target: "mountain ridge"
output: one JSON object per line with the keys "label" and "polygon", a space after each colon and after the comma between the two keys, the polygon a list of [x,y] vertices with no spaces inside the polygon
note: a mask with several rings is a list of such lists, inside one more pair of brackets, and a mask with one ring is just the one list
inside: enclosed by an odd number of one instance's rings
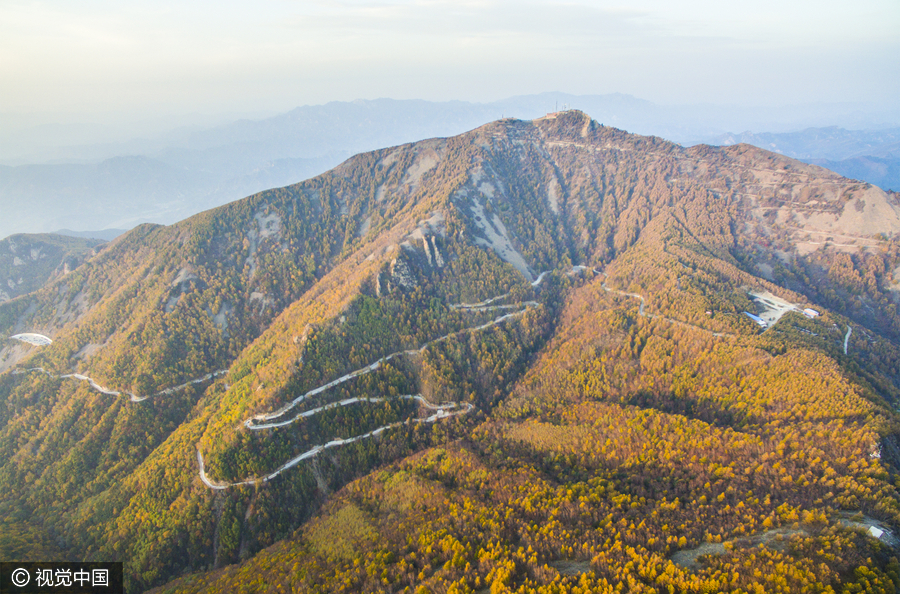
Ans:
{"label": "mountain ridge", "polygon": [[[537,95],[517,96],[491,103],[405,101],[382,99],[303,106],[286,113],[259,120],[242,120],[202,130],[181,130],[163,139],[122,145],[118,150],[96,150],[90,146],[72,146],[54,160],[75,159],[77,163],[47,162],[0,169],[0,188],[9,209],[0,236],[27,230],[51,230],[64,225],[85,229],[101,226],[132,226],[141,222],[172,223],[197,212],[268,188],[286,185],[326,171],[353,154],[426,137],[455,135],[504,115],[525,118],[537,117],[566,104],[593,113],[602,122],[643,134],[653,133],[682,143],[717,142],[713,136],[732,129],[789,130],[799,125],[841,124],[847,127],[880,127],[882,122],[862,121],[858,115],[837,114],[826,106],[779,108],[738,108],[738,114],[723,106],[664,106],[622,94],[577,96],[561,93],[545,93]],[[40,211],[66,212],[55,228],[37,215],[31,204],[50,205]],[[874,171],[858,170],[867,181],[881,181]],[[852,134],[879,135],[885,132],[869,130]],[[69,209],[71,201],[79,202],[80,209]]]}

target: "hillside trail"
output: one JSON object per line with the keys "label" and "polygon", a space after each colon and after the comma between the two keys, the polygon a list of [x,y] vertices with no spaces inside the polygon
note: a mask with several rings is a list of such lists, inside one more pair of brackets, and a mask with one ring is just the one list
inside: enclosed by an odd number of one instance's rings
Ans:
{"label": "hillside trail", "polygon": [[[638,311],[638,315],[650,319],[661,319],[673,324],[695,329],[710,334],[715,337],[733,337],[734,334],[722,332],[716,332],[697,325],[663,316],[657,314],[645,313],[646,300],[642,295],[635,293],[631,293],[610,288],[607,283],[608,276],[605,272],[601,271],[596,268],[590,268],[595,273],[603,276],[604,280],[600,287],[605,291],[637,299],[640,301]],[[572,272],[588,270],[587,266],[579,265],[573,267]]]}
{"label": "hillside trail", "polygon": [[218,370],[176,386],[171,387],[146,396],[139,396],[133,393],[126,391],[119,391],[110,389],[100,384],[94,379],[88,376],[77,373],[72,373],[59,375],[51,373],[40,367],[32,367],[34,368],[17,369],[12,372],[13,376],[29,372],[40,372],[54,379],[72,379],[86,382],[96,391],[103,394],[115,396],[128,395],[130,402],[138,403],[157,396],[166,395],[180,391],[192,385],[205,382],[218,376],[227,373],[227,370]]}

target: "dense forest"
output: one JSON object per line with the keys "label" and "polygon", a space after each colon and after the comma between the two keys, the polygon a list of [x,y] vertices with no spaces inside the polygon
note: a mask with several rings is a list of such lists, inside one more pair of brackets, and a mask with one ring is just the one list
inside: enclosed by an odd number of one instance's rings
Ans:
{"label": "dense forest", "polygon": [[[52,345],[0,349],[7,372],[0,374],[0,548],[2,558],[123,560],[127,591],[196,592],[895,592],[900,585],[900,416],[899,243],[873,220],[866,235],[857,221],[873,208],[897,208],[897,196],[749,146],[687,148],[605,127],[574,110],[530,122],[503,120],[464,135],[362,154],[314,180],[259,194],[168,227],[140,226],[38,290],[0,304],[0,334],[44,333]],[[823,232],[843,238],[808,250]],[[746,313],[771,317],[764,329]]]}

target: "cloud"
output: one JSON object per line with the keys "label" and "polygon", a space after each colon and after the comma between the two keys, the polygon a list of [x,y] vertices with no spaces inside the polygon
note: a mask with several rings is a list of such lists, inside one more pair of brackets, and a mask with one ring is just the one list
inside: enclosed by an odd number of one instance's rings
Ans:
{"label": "cloud", "polygon": [[[0,4],[0,110],[31,108],[59,109],[61,104],[96,108],[157,108],[162,104],[200,111],[212,107],[286,109],[299,103],[381,96],[487,100],[518,93],[551,90],[587,93],[627,92],[658,100],[675,96],[680,100],[753,100],[782,93],[831,100],[895,96],[900,78],[894,56],[900,54],[900,4],[893,0],[794,0],[789,3],[761,0],[740,6],[717,0],[570,1],[450,0],[341,1],[261,0],[252,4],[236,0],[154,1],[85,0],[75,3],[62,0],[6,0]],[[833,80],[854,80],[853,84],[834,85]],[[859,80],[858,72],[867,72],[870,78]]]}
{"label": "cloud", "polygon": [[288,22],[289,26],[310,31],[326,31],[340,34],[352,33],[450,37],[513,35],[546,36],[550,37],[607,35],[612,36],[647,35],[648,25],[640,22],[650,16],[647,11],[619,8],[600,8],[582,3],[527,3],[500,1],[482,2],[452,2],[438,0],[434,1],[352,4],[344,4],[295,16]]}

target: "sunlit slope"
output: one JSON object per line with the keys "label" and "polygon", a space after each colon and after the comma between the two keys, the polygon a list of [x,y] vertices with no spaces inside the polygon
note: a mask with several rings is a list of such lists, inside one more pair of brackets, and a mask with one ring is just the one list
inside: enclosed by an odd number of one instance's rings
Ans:
{"label": "sunlit slope", "polygon": [[[573,274],[556,332],[490,417],[459,439],[426,450],[348,485],[296,534],[236,566],[187,577],[155,590],[161,592],[272,592],[440,591],[635,592],[859,591],[892,592],[900,583],[895,539],[878,540],[865,530],[897,529],[900,502],[888,453],[899,425],[882,398],[897,399],[896,385],[881,394],[856,374],[856,360],[845,358],[826,336],[835,318],[828,314],[804,327],[823,339],[803,333],[794,319],[775,333],[717,333],[639,309],[639,300],[606,284],[601,274]],[[886,346],[883,354],[897,361],[897,348]],[[884,373],[873,366],[869,370],[885,382]]]}
{"label": "sunlit slope", "polygon": [[[728,390],[692,383],[698,377],[727,387],[734,362],[750,361],[754,383],[764,377],[770,357],[783,357],[783,369],[822,368],[828,396],[805,392],[785,406],[796,414],[809,407],[815,424],[829,405],[848,433],[870,445],[891,432],[896,373],[892,272],[900,264],[891,228],[896,197],[801,163],[748,147],[690,149],[600,126],[576,111],[529,122],[503,120],[463,135],[362,154],[315,180],[257,195],[168,227],[142,227],[117,240],[80,268],[40,290],[0,306],[4,334],[33,330],[54,338],[50,347],[28,349],[14,373],[1,375],[0,510],[16,520],[15,532],[39,531],[70,557],[125,560],[129,591],[138,591],[184,573],[228,565],[293,534],[331,493],[382,464],[419,464],[398,461],[423,449],[457,443],[503,444],[526,433],[531,418],[572,427],[572,436],[586,432],[577,416],[658,414],[670,433],[687,420],[695,437],[712,427],[737,433],[785,418],[769,410],[768,395],[750,391],[732,399]],[[766,291],[823,315],[813,321],[794,311],[764,333],[743,312],[757,310],[749,292]],[[851,253],[841,245],[808,254],[800,244],[835,221],[870,217],[875,227],[850,227],[860,242]],[[616,468],[615,481],[637,467],[617,459],[572,470],[573,476],[540,475],[560,487],[604,468]],[[822,459],[848,477],[857,477],[840,445],[819,446]],[[487,481],[507,481],[501,458],[478,454]],[[781,503],[819,509],[803,494],[785,486]],[[870,307],[875,315],[828,308],[843,298]],[[678,541],[704,534],[697,524],[678,528]],[[661,480],[654,497],[673,495],[682,487]],[[866,513],[888,513],[869,499],[856,497]],[[586,441],[584,456],[598,455],[595,435]],[[800,273],[813,265],[827,272],[814,278]],[[529,454],[522,463],[547,473]],[[588,332],[591,314],[605,324]],[[663,457],[674,468],[683,462],[678,456]],[[672,383],[675,367],[687,383]],[[755,507],[755,523],[768,508]],[[684,368],[693,356],[703,365]]]}

